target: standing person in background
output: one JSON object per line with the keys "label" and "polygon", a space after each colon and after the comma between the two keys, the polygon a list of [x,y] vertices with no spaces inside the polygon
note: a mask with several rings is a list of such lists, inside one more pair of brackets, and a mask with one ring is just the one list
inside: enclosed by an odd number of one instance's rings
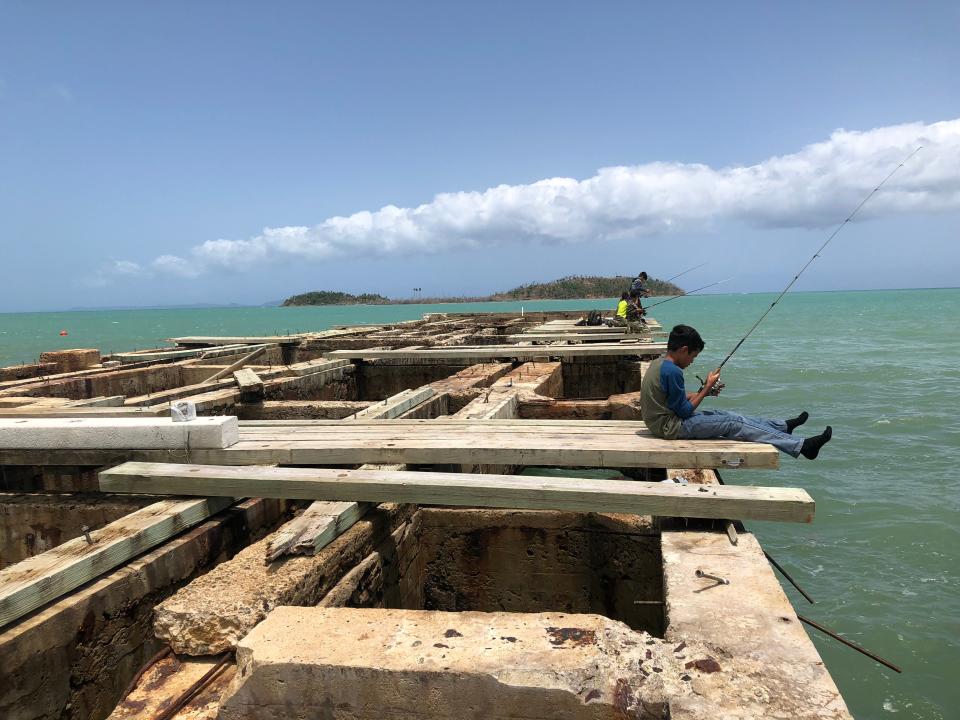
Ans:
{"label": "standing person in background", "polygon": [[648,279],[647,273],[642,271],[632,282],[629,292],[630,300],[635,303],[640,312],[641,316],[645,313],[641,302],[641,298],[650,296],[650,293],[646,286]]}
{"label": "standing person in background", "polygon": [[646,272],[640,272],[638,276],[632,281],[629,292],[630,297],[638,299],[642,297],[649,297],[650,293],[646,286],[648,280],[648,276]]}

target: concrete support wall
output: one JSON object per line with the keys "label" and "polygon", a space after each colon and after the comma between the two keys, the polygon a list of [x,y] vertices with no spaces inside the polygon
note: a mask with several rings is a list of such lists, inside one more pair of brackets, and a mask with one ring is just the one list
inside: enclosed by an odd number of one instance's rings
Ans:
{"label": "concrete support wall", "polygon": [[293,400],[267,401],[261,403],[246,403],[236,407],[238,417],[242,420],[342,419],[370,406],[371,401],[325,400],[321,401],[305,400],[301,401]]}
{"label": "concrete support wall", "polygon": [[[50,493],[97,492],[99,488],[98,473],[102,466],[94,466],[20,465],[0,465],[0,491],[11,493]],[[117,453],[116,462],[123,462],[124,458],[122,453]]]}
{"label": "concrete support wall", "polygon": [[0,631],[0,716],[6,720],[101,720],[109,715],[136,671],[161,647],[151,628],[153,609],[157,603],[225,557],[230,556],[262,528],[275,523],[280,514],[282,503],[272,500],[250,500],[220,514],[167,543]]}
{"label": "concrete support wall", "polygon": [[659,539],[648,518],[551,512],[421,508],[408,528],[396,533],[390,552],[371,553],[336,585],[320,604],[326,606],[377,607],[446,611],[577,612],[598,613],[626,623],[632,628],[662,635],[664,626],[662,573]]}
{"label": "concrete support wall", "polygon": [[[664,626],[662,602],[663,592],[659,537],[647,517],[594,515],[552,512],[422,509],[419,554],[425,609],[449,611],[485,611],[598,613],[626,623],[632,628],[662,635]],[[639,605],[636,600],[652,602]]]}
{"label": "concrete support wall", "polygon": [[14,564],[25,558],[44,552],[82,534],[81,527],[86,526],[91,529],[96,529],[160,499],[148,496],[97,494],[0,494],[0,568]]}
{"label": "concrete support wall", "polygon": [[282,378],[268,382],[265,386],[265,400],[358,400],[357,372],[355,366],[349,365],[337,369],[304,375],[296,378]]}

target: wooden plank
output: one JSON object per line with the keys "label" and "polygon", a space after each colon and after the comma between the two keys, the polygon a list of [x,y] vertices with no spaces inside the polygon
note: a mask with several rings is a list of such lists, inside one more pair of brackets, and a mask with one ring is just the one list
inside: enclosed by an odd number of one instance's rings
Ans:
{"label": "wooden plank", "polygon": [[113,396],[101,396],[68,402],[64,407],[69,408],[92,407],[117,407],[122,406],[125,398],[125,395],[117,395]]}
{"label": "wooden plank", "polygon": [[[221,450],[190,449],[190,461],[211,464],[238,465],[274,463],[312,465],[352,465],[364,463],[539,465],[569,467],[604,467],[777,468],[779,461],[778,451],[770,445],[719,440],[663,440],[650,436],[642,422],[605,420],[595,421],[541,420],[472,420],[465,426],[454,420],[389,420],[351,421],[346,437],[342,421],[296,421],[296,428],[284,421],[255,421],[241,425],[238,443]],[[0,449],[0,464],[102,464],[116,460],[116,453],[82,451]],[[158,461],[184,458],[185,454],[139,449],[125,453],[127,459]],[[276,431],[275,436],[261,431]]]}
{"label": "wooden plank", "polygon": [[264,397],[264,382],[251,368],[243,368],[233,373],[233,377],[237,384],[241,403],[258,403],[263,401]]}
{"label": "wooden plank", "polygon": [[384,502],[591,512],[605,512],[679,517],[726,518],[796,522],[812,522],[814,511],[814,500],[802,489],[726,485],[707,488],[660,483],[574,478],[553,478],[503,475],[264,467],[231,467],[130,462],[100,473],[100,489],[105,492],[247,496],[333,501]]}
{"label": "wooden plank", "polygon": [[352,359],[433,358],[468,358],[472,361],[499,358],[510,358],[525,359],[545,357],[556,357],[565,358],[572,357],[648,355],[659,356],[666,352],[666,343],[651,343],[625,345],[602,343],[591,344],[538,346],[503,345],[442,347],[413,350],[377,350],[373,349],[339,350],[326,353],[327,357]]}
{"label": "wooden plank", "polygon": [[350,501],[340,502],[317,501],[308,506],[300,516],[283,525],[267,546],[266,561],[271,562],[284,555],[312,555],[323,548],[356,523],[372,505]]}
{"label": "wooden plank", "polygon": [[168,341],[180,345],[241,345],[276,344],[294,344],[302,341],[306,335],[298,334],[296,335],[268,336],[195,336],[169,338]]}
{"label": "wooden plank", "polygon": [[159,406],[141,407],[29,407],[6,409],[0,409],[0,418],[119,418],[142,417],[157,417],[169,415],[169,408],[165,406]]}
{"label": "wooden plank", "polygon": [[161,349],[118,353],[111,354],[108,358],[125,364],[152,361],[198,357],[216,357],[221,355],[238,354],[242,352],[249,352],[254,346],[237,345],[227,346],[204,349],[165,350]]}
{"label": "wooden plank", "polygon": [[437,394],[435,389],[429,386],[403,391],[354,414],[347,419],[352,421],[366,419],[390,419],[395,418]]}
{"label": "wooden plank", "polygon": [[628,337],[635,342],[652,342],[648,334],[640,334],[627,336],[623,333],[606,333],[588,334],[566,333],[529,333],[531,334],[511,335],[501,337],[508,342],[522,342],[526,341],[543,342],[604,342],[621,341]]}
{"label": "wooden plank", "polygon": [[265,345],[259,347],[230,365],[215,373],[201,383],[205,385],[216,381],[228,375],[248,364],[265,353],[268,347]]}
{"label": "wooden plank", "polygon": [[[592,419],[578,420],[542,419],[526,419],[464,420],[451,416],[444,418],[445,424],[462,426],[466,428],[493,430],[504,428],[510,431],[539,427],[547,427],[578,432],[608,429],[616,431],[633,430],[645,430],[647,426],[640,420],[600,420]],[[239,424],[241,429],[259,427],[278,427],[291,429],[317,427],[334,427],[342,425],[340,420],[328,419],[300,420],[279,419],[277,420],[241,420]],[[432,425],[436,423],[436,419],[394,419],[388,420],[367,419],[354,421],[353,425],[362,425],[374,427],[395,427]],[[557,401],[561,402],[593,402],[591,401]]]}
{"label": "wooden plank", "polygon": [[349,360],[333,360],[322,359],[318,360],[312,360],[290,365],[285,368],[296,376],[303,376],[344,367],[351,364]]}
{"label": "wooden plank", "polygon": [[90,533],[92,544],[81,537],[62,544],[44,553],[24,560],[0,571],[0,628],[120,565],[232,504],[232,497],[217,496],[204,499],[171,499],[159,502],[137,511]]}
{"label": "wooden plank", "polygon": [[[333,465],[371,463],[435,464],[458,463],[584,467],[614,467],[777,468],[779,460],[777,450],[770,445],[719,440],[665,440],[633,433],[615,434],[585,432],[581,434],[544,432],[536,433],[470,433],[442,427],[443,422],[437,421],[429,432],[416,432],[412,429],[393,435],[358,430],[347,437],[304,437],[299,440],[290,435],[278,434],[275,440],[262,436],[252,440],[246,430],[238,443],[221,450],[191,449],[191,457],[197,462],[234,465],[271,463],[309,465]],[[150,460],[167,458],[164,454],[143,450],[131,452],[131,459]]]}

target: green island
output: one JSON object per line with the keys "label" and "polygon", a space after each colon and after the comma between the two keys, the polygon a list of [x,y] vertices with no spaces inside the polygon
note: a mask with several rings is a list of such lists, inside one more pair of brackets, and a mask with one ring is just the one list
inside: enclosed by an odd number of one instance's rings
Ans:
{"label": "green island", "polygon": [[[402,299],[391,299],[379,294],[369,293],[355,294],[331,291],[315,291],[293,295],[282,302],[282,306],[343,305],[427,304],[465,302],[482,302],[545,299],[585,299],[618,297],[629,288],[633,278],[628,276],[603,277],[599,276],[570,276],[547,282],[527,284],[505,291],[486,296],[468,297],[421,297]],[[683,295],[685,291],[673,283],[651,278],[646,284],[652,295]]]}

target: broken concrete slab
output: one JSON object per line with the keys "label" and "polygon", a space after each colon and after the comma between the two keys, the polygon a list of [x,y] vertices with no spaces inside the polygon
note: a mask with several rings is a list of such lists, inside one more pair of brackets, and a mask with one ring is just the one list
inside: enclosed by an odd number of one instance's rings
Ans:
{"label": "broken concrete slab", "polygon": [[237,646],[238,672],[219,709],[222,720],[258,720],[308,712],[316,708],[331,708],[331,718],[380,720],[385,717],[512,719],[521,718],[667,718],[669,698],[690,693],[683,664],[674,658],[672,646],[603,616],[556,613],[452,613],[383,609],[278,607]]}

